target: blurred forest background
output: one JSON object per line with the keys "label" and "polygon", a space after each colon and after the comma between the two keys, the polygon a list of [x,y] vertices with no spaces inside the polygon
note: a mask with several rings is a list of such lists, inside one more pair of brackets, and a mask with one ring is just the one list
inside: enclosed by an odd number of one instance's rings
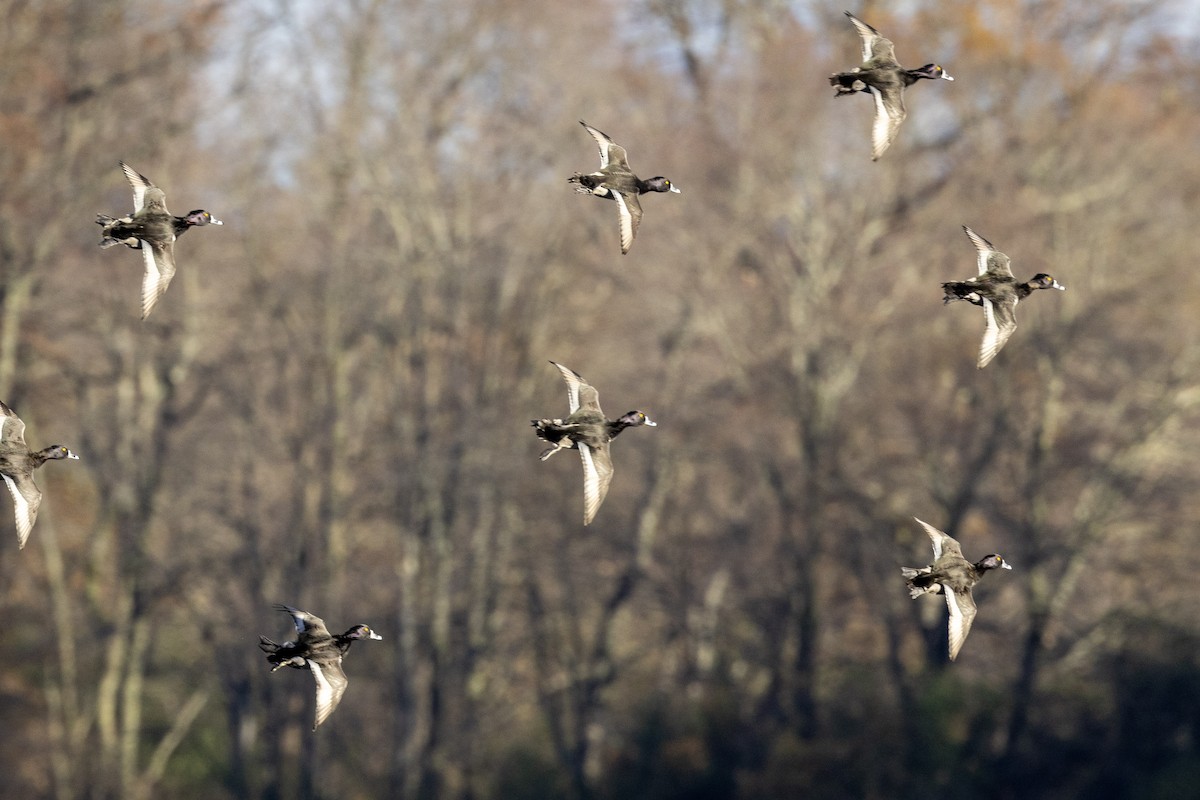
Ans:
{"label": "blurred forest background", "polygon": [[[1195,252],[1200,179],[1200,64],[1195,4],[1104,0],[949,0],[857,5],[777,0],[349,0],[327,3],[280,0],[2,0],[0,33],[0,396],[23,416],[32,448],[63,442],[83,457],[38,472],[46,498],[28,546],[19,552],[7,495],[0,502],[0,795],[4,798],[572,798],[1181,798],[1200,785],[1200,594],[1196,581],[1200,288]],[[551,358],[594,381],[610,416],[640,407],[660,423],[615,442],[616,481],[593,526],[582,528],[581,468],[571,453],[542,464],[529,419],[566,414],[565,389]],[[94,215],[130,210],[122,158],[164,188],[175,214],[204,207],[226,222],[180,240],[177,278],[150,320],[138,321],[141,259],[125,249],[99,250]],[[880,163],[869,161],[870,99],[835,100],[826,75],[859,62],[846,6],[892,39],[905,66],[941,62],[957,81],[914,86],[905,127]],[[269,672],[256,638],[291,632],[277,601],[312,610],[337,631],[365,621],[386,638],[353,648],[343,704],[315,735],[309,675]],[[1046,270],[1069,287],[1022,303],[1018,333],[989,368],[975,370],[983,314],[965,304],[942,308],[939,282],[975,274],[966,223],[1011,256],[1019,278]],[[945,604],[908,598],[898,566],[929,563],[930,547],[913,514],[958,535],[969,558],[1000,551],[1016,568],[983,581],[977,623],[957,664],[946,662]],[[565,178],[597,163],[581,117],[626,145],[641,176],[668,175],[683,195],[649,195],[637,245],[622,258],[612,204],[573,195]]]}

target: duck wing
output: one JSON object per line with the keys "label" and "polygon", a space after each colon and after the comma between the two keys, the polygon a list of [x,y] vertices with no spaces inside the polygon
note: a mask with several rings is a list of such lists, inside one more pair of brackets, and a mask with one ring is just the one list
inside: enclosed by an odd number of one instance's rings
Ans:
{"label": "duck wing", "polygon": [[169,214],[165,202],[165,194],[147,178],[134,170],[128,165],[122,161],[120,165],[134,192],[134,209],[135,213],[147,208],[153,211],[160,211],[164,214]]}
{"label": "duck wing", "polygon": [[12,409],[0,401],[0,448],[7,449],[16,449],[26,454],[29,449],[24,440],[25,424]]}
{"label": "duck wing", "polygon": [[569,413],[573,414],[581,408],[593,410],[602,414],[598,400],[598,392],[581,375],[559,363],[551,361],[554,366],[559,370],[568,386]]}
{"label": "duck wing", "polygon": [[987,240],[977,234],[967,226],[963,226],[963,230],[972,242],[977,252],[978,274],[982,275],[990,273],[998,277],[1005,277],[1010,278],[1014,277],[1010,267],[1010,260],[1007,255],[999,251]]}
{"label": "duck wing", "polygon": [[607,494],[613,475],[613,468],[608,444],[594,447],[578,441],[576,447],[580,451],[584,472],[584,526],[590,524]]}
{"label": "duck wing", "polygon": [[880,35],[876,29],[855,17],[855,16],[846,10],[845,15],[850,19],[861,39],[863,63],[874,60],[876,65],[896,64],[893,43]]}
{"label": "duck wing", "polygon": [[42,494],[30,475],[23,475],[11,476],[7,474],[0,474],[13,497],[19,549],[23,549],[34,525],[40,505]]}
{"label": "duck wing", "polygon": [[981,370],[992,360],[1008,340],[1016,329],[1015,310],[1018,300],[1014,297],[1009,300],[997,302],[982,297],[985,314],[985,329],[978,358],[977,367]]}
{"label": "duck wing", "polygon": [[946,553],[963,558],[959,543],[947,534],[914,516],[914,520],[922,526],[931,540],[934,554],[934,562],[938,560]]}
{"label": "duck wing", "polygon": [[162,243],[143,240],[141,250],[144,262],[144,273],[142,291],[142,320],[147,318],[167,289],[175,273],[175,262],[173,252],[173,236],[171,242]]}
{"label": "duck wing", "polygon": [[872,160],[878,160],[893,142],[900,126],[906,117],[906,111],[903,100],[903,89],[899,85],[883,90],[873,86],[867,86],[875,102],[875,113],[872,131]]}
{"label": "duck wing", "polygon": [[628,169],[627,154],[624,148],[616,143],[606,134],[590,126],[581,119],[580,124],[584,127],[597,143],[599,150],[602,170],[608,168],[610,164]]}
{"label": "duck wing", "polygon": [[955,660],[969,632],[976,614],[977,609],[970,590],[958,591],[944,587],[949,614],[948,628],[949,656],[950,661]]}
{"label": "duck wing", "polygon": [[300,641],[310,645],[319,644],[327,640],[332,641],[332,636],[328,631],[323,620],[303,610],[283,604],[277,604],[274,608],[289,614],[292,618]]}
{"label": "duck wing", "polygon": [[342,659],[338,658],[320,663],[310,659],[308,663],[316,683],[316,710],[313,730],[323,723],[336,708],[345,692],[348,682],[341,665]]}
{"label": "duck wing", "polygon": [[637,193],[627,193],[610,189],[610,193],[616,201],[619,214],[621,249],[623,254],[627,254],[631,247],[642,217],[642,210]]}

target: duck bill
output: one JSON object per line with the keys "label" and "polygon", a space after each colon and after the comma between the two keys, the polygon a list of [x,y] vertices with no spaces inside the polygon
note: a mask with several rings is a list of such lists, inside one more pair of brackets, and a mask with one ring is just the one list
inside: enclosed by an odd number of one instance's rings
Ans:
{"label": "duck bill", "polygon": [[955,79],[947,73],[943,73],[940,77],[945,80],[952,81],[956,80]]}
{"label": "duck bill", "polygon": [[210,217],[210,224],[217,225],[223,225],[222,221],[214,217]]}
{"label": "duck bill", "polygon": [[76,454],[72,451],[68,450],[67,455],[68,459],[78,460],[81,458]]}
{"label": "duck bill", "polygon": [[1055,281],[1052,287],[1056,289],[1065,291],[1066,287],[1056,281]]}
{"label": "duck bill", "polygon": [[382,640],[383,638],[382,636],[372,631],[369,638],[375,640]]}
{"label": "duck bill", "polygon": [[1012,570],[1012,565],[1007,562],[1002,562],[1000,566],[1004,569],[1011,570]]}
{"label": "duck bill", "polygon": [[658,424],[649,418],[647,416],[643,424],[647,426],[656,427]]}
{"label": "duck bill", "polygon": [[669,191],[675,193],[681,193],[680,189],[678,188],[673,184],[670,187]]}

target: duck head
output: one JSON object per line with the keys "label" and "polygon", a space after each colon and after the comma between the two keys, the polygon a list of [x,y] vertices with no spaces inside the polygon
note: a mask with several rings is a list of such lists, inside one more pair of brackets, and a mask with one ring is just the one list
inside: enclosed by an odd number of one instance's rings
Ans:
{"label": "duck head", "polygon": [[643,412],[635,410],[626,413],[616,420],[617,425],[621,428],[641,426],[643,425],[654,427],[658,425],[653,421]]}
{"label": "duck head", "polygon": [[998,554],[993,553],[986,556],[978,562],[975,566],[978,571],[984,571],[998,568],[1011,570],[1012,566],[1008,563]]}
{"label": "duck head", "polygon": [[366,624],[357,624],[350,629],[344,634],[344,638],[353,640],[366,639],[382,640],[383,637],[373,631]]}
{"label": "duck head", "polygon": [[679,189],[672,184],[667,178],[661,176],[657,176],[642,182],[645,188],[642,191],[668,192],[681,193]]}
{"label": "duck head", "polygon": [[1065,286],[1059,283],[1051,276],[1045,273],[1037,273],[1029,282],[1030,287],[1037,289],[1052,289],[1065,290]]}
{"label": "duck head", "polygon": [[955,79],[939,65],[931,63],[910,71],[916,77],[930,79],[942,79],[950,81]]}
{"label": "duck head", "polygon": [[55,444],[45,448],[41,453],[46,460],[73,459],[78,460],[79,456],[75,454],[65,446]]}
{"label": "duck head", "polygon": [[194,210],[185,215],[184,220],[191,226],[201,226],[210,224],[217,225],[223,225],[223,222],[215,218],[208,211],[202,210]]}

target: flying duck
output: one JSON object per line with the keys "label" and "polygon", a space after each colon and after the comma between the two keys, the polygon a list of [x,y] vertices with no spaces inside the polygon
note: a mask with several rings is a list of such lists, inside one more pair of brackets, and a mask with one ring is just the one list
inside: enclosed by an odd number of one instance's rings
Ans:
{"label": "flying duck", "polygon": [[627,427],[656,426],[642,411],[631,411],[614,420],[607,420],[600,407],[597,390],[577,373],[561,364],[550,361],[560,372],[568,385],[569,416],[565,419],[539,419],[530,421],[539,437],[552,445],[539,456],[543,462],[559,450],[575,448],[580,452],[584,473],[584,526],[588,525],[594,518],[609,489],[614,472],[610,452],[610,442]]}
{"label": "flying duck", "polygon": [[145,269],[142,293],[142,319],[146,319],[168,287],[175,273],[174,241],[190,228],[209,224],[218,225],[224,224],[205,210],[195,210],[182,217],[171,215],[166,206],[164,192],[145,177],[124,163],[119,163],[134,191],[134,212],[128,216],[117,218],[101,214],[97,216],[96,223],[102,226],[102,249],[121,244],[142,251]]}
{"label": "flying duck", "polygon": [[10,407],[0,401],[0,474],[13,497],[19,549],[23,549],[34,525],[43,496],[33,479],[33,471],[49,460],[78,459],[77,455],[64,446],[55,444],[36,452],[30,450],[24,439],[25,424]]}
{"label": "flying duck", "polygon": [[577,192],[615,200],[619,214],[621,250],[626,255],[631,248],[642,217],[639,195],[649,192],[681,192],[667,178],[659,176],[646,180],[639,179],[628,166],[626,150],[605,134],[580,120],[581,124],[595,140],[599,148],[601,164],[601,170],[588,174],[575,173],[567,182],[578,184]]}
{"label": "flying duck", "polygon": [[279,644],[261,634],[259,646],[267,655],[267,660],[273,664],[272,673],[286,666],[298,669],[310,669],[316,683],[316,712],[313,730],[325,721],[338,705],[349,681],[342,669],[342,659],[354,641],[361,639],[382,640],[381,636],[364,624],[357,624],[342,634],[331,635],[321,619],[309,613],[290,606],[279,604],[275,608],[291,615],[298,635],[296,640]]}
{"label": "flying duck", "polygon": [[977,611],[971,590],[985,572],[994,569],[1012,569],[999,554],[990,554],[974,564],[964,558],[959,544],[956,540],[925,522],[914,517],[931,538],[934,555],[934,564],[920,568],[901,567],[912,599],[928,593],[945,595],[949,614],[948,628],[949,660],[955,660],[969,632]]}
{"label": "flying duck", "polygon": [[994,358],[1016,329],[1015,309],[1019,301],[1029,296],[1036,289],[1050,289],[1065,290],[1065,286],[1046,273],[1038,273],[1026,282],[1018,282],[1010,269],[1010,258],[968,227],[963,225],[963,230],[974,245],[978,256],[978,276],[962,281],[942,283],[944,304],[957,300],[964,300],[983,307],[985,314],[985,328],[977,364],[981,370]]}
{"label": "flying duck", "polygon": [[916,69],[904,69],[896,60],[893,43],[882,36],[873,28],[846,11],[846,15],[854,25],[862,41],[862,65],[847,72],[833,73],[829,82],[837,89],[836,98],[860,92],[870,93],[875,103],[875,116],[872,131],[872,160],[878,160],[892,143],[906,114],[903,96],[905,88],[922,79],[955,80],[939,65],[931,63]]}

